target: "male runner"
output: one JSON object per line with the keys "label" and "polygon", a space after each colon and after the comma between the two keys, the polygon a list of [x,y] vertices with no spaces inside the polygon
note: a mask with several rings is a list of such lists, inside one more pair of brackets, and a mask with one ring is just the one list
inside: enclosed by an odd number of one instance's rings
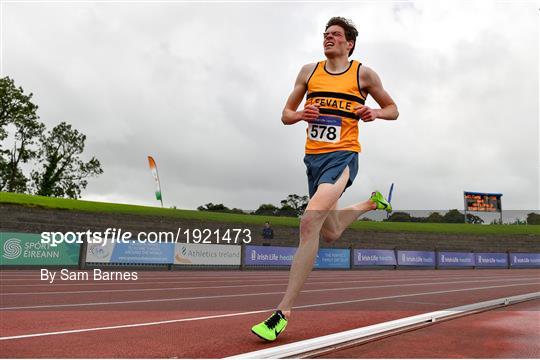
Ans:
{"label": "male runner", "polygon": [[[307,123],[306,155],[304,159],[307,169],[310,200],[300,222],[300,241],[292,263],[287,290],[275,313],[263,322],[253,326],[252,332],[264,340],[273,341],[285,328],[290,317],[292,306],[313,267],[319,244],[320,234],[327,243],[337,240],[345,229],[363,213],[376,209],[391,211],[391,206],[378,191],[373,192],[370,199],[336,211],[338,200],[347,187],[351,186],[358,171],[358,153],[361,149],[358,140],[358,120],[370,122],[376,119],[395,120],[398,116],[397,106],[383,87],[379,76],[371,69],[354,60],[349,61],[349,57],[353,53],[358,33],[353,23],[343,17],[332,17],[326,25],[323,44],[326,61],[306,65],[302,67],[283,111],[282,122],[287,126],[303,120]],[[372,96],[381,108],[374,109],[364,105],[368,94]],[[306,104],[303,110],[297,110],[307,91]]]}

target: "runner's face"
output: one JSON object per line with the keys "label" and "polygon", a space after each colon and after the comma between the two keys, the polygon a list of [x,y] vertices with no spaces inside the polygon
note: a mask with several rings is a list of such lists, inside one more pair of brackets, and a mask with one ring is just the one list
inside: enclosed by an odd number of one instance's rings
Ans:
{"label": "runner's face", "polygon": [[323,42],[324,52],[327,57],[331,57],[340,56],[344,54],[348,56],[348,52],[352,47],[353,41],[347,41],[345,36],[345,32],[343,28],[337,25],[331,25],[325,32],[323,36]]}

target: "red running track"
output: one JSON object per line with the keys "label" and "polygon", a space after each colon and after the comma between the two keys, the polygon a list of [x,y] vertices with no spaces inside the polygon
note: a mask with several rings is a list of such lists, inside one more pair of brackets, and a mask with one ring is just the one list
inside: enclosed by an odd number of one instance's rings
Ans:
{"label": "red running track", "polygon": [[362,345],[328,353],[320,358],[492,358],[525,358],[536,359],[540,358],[540,300],[533,300],[490,311],[484,312],[449,321],[434,324],[428,327],[401,334]]}
{"label": "red running track", "polygon": [[[286,332],[274,343],[264,343],[250,333],[250,327],[268,316],[279,301],[286,287],[288,273],[283,271],[141,272],[137,281],[56,281],[52,285],[40,280],[37,271],[0,271],[0,348],[2,357],[33,357],[136,358],[146,357],[213,358],[233,355],[338,332],[413,315],[502,297],[540,291],[540,270],[472,270],[379,271],[316,271],[311,274],[299,298]],[[441,357],[455,357],[443,351]],[[411,357],[420,357],[421,353],[412,352]],[[535,329],[526,329],[534,334]]]}

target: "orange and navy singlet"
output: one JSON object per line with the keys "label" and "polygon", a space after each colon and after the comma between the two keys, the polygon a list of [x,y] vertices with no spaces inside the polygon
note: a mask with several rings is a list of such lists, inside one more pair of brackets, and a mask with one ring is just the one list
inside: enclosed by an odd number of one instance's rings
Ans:
{"label": "orange and navy singlet", "polygon": [[326,69],[326,61],[320,61],[316,66],[307,83],[307,89],[306,104],[319,104],[320,115],[318,119],[308,123],[305,154],[319,154],[337,151],[349,151],[360,152],[361,148],[358,139],[358,118],[354,113],[354,107],[365,104],[365,97],[360,93],[359,74],[361,63],[357,61],[351,61],[348,69],[341,73],[335,74],[329,73]]}

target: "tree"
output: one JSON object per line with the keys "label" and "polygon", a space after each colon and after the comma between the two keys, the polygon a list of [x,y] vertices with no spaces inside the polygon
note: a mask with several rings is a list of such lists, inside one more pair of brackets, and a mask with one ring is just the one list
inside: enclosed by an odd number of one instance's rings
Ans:
{"label": "tree", "polygon": [[292,217],[296,217],[300,216],[303,212],[302,210],[298,210],[289,205],[284,205],[280,208],[279,208],[276,214],[277,216]]}
{"label": "tree", "polygon": [[[33,94],[25,95],[24,91],[21,87],[17,88],[13,80],[8,77],[0,78],[0,141],[2,141],[0,149],[0,190],[12,192],[23,192],[27,191],[28,178],[24,174],[21,168],[22,164],[34,159],[37,155],[37,151],[35,147],[36,142],[43,133],[45,127],[39,120],[37,113],[38,106],[33,104],[31,100]],[[12,146],[7,144],[8,135],[7,126],[12,125],[14,129],[12,142]]]}
{"label": "tree", "polygon": [[219,204],[208,203],[206,204],[198,207],[197,210],[200,211],[221,212],[229,213],[242,214],[247,214],[241,209],[237,208],[233,208],[231,209],[221,203]]}
{"label": "tree", "polygon": [[239,208],[233,208],[228,212],[236,214],[245,214],[247,213],[243,210]]}
{"label": "tree", "polygon": [[411,217],[409,213],[403,212],[394,212],[388,217],[387,221],[394,222],[411,222]]}
{"label": "tree", "polygon": [[202,211],[221,212],[228,212],[231,210],[230,209],[222,204],[218,204],[208,203],[203,206],[199,206],[197,209],[197,210]]}
{"label": "tree", "polygon": [[87,178],[93,176],[99,175],[103,173],[99,160],[93,157],[87,162],[83,162],[79,157],[83,152],[85,144],[86,136],[75,129],[69,124],[62,122],[46,134],[41,136],[41,147],[38,153],[38,159],[42,166],[36,170],[31,171],[32,185],[36,195],[75,198],[79,198],[81,191],[85,189],[87,185]]}
{"label": "tree", "polygon": [[437,212],[433,212],[426,218],[426,222],[431,223],[440,223],[444,222],[444,220],[443,216],[439,213]]}
{"label": "tree", "polygon": [[272,204],[261,204],[258,209],[253,213],[256,215],[260,215],[273,216],[277,215],[278,210],[280,210],[277,207]]}
{"label": "tree", "polygon": [[540,214],[534,213],[529,213],[527,216],[527,224],[532,225],[540,225]]}
{"label": "tree", "polygon": [[464,214],[463,214],[456,209],[452,209],[447,212],[443,217],[445,223],[463,223],[465,222],[465,218]]}
{"label": "tree", "polygon": [[[280,213],[287,214],[291,213],[292,216],[300,216],[305,210],[309,201],[308,196],[300,196],[296,194],[289,194],[287,198],[281,201],[281,206]],[[288,215],[283,215],[286,216]]]}

